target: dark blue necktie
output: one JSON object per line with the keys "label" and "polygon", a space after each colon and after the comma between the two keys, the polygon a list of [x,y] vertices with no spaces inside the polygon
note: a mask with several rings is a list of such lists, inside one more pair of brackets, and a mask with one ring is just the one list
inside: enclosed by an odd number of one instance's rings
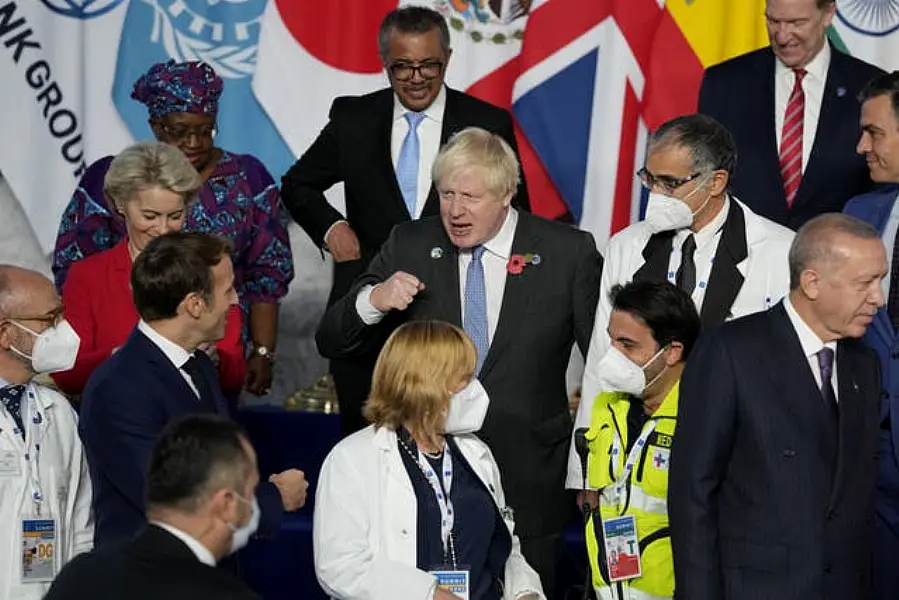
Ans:
{"label": "dark blue necktie", "polygon": [[21,412],[21,405],[25,390],[25,385],[10,385],[0,389],[0,400],[13,419],[23,440],[25,436],[23,422]]}

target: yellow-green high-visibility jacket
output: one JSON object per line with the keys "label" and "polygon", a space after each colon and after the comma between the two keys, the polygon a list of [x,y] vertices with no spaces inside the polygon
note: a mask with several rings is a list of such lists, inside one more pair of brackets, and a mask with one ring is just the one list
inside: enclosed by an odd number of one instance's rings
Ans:
{"label": "yellow-green high-visibility jacket", "polygon": [[[635,454],[636,458],[623,486],[615,485],[621,480],[628,456],[628,437],[627,417],[631,402],[627,393],[605,392],[597,397],[593,407],[590,427],[586,436],[589,444],[588,479],[590,486],[600,491],[599,510],[594,511],[586,526],[586,539],[594,586],[600,599],[617,600],[644,600],[671,599],[674,591],[674,573],[667,508],[668,480],[670,453],[676,426],[679,392],[679,380],[672,388],[654,414],[648,418],[640,434],[646,444]],[[602,520],[632,514],[636,520],[642,570],[641,577],[625,581],[609,583],[602,532]],[[621,487],[620,498],[616,491],[616,487]]]}

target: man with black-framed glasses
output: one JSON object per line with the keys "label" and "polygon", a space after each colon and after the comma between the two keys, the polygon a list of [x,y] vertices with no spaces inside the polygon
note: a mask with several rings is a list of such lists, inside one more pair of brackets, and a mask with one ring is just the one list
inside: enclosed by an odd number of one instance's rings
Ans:
{"label": "man with black-framed glasses", "polygon": [[[510,112],[447,87],[444,82],[452,52],[447,22],[438,12],[424,7],[411,6],[392,10],[381,23],[378,40],[379,54],[391,87],[362,96],[335,98],[327,125],[306,152],[282,178],[282,197],[286,208],[317,246],[330,253],[335,265],[329,306],[347,294],[353,281],[366,270],[396,224],[439,214],[439,199],[431,181],[431,166],[440,148],[454,133],[474,125],[501,136],[518,154]],[[331,360],[330,366],[340,404],[340,416],[344,435],[366,427],[360,408],[367,397],[375,358],[376,356]],[[346,211],[341,213],[327,201],[324,192],[341,181],[344,185]],[[519,210],[530,210],[527,189],[523,176],[512,201]]]}
{"label": "man with black-framed glasses", "polygon": [[[691,296],[701,317],[703,328],[717,326],[730,319],[765,310],[778,302],[789,290],[788,251],[794,232],[755,213],[729,193],[729,182],[736,166],[737,154],[733,137],[725,127],[710,117],[695,114],[676,118],[660,126],[650,137],[645,167],[636,174],[650,193],[645,220],[633,224],[612,237],[604,254],[605,262],[590,348],[586,358],[582,392],[575,428],[588,425],[594,400],[599,393],[608,391],[600,364],[610,345],[607,329],[612,308],[608,295],[612,287],[633,281],[667,280]],[[568,488],[579,489],[582,485],[581,466],[572,442],[567,480]],[[595,492],[587,492],[588,500],[595,501]]]}

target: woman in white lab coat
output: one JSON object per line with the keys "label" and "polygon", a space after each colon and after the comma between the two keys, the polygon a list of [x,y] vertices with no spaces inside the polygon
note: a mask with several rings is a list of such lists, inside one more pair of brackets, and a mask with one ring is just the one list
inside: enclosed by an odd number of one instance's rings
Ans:
{"label": "woman in white lab coat", "polygon": [[378,358],[365,414],[373,424],[343,440],[330,452],[323,465],[317,489],[314,519],[315,568],[320,585],[334,598],[368,600],[450,600],[455,597],[482,600],[543,599],[539,577],[521,555],[510,508],[506,507],[498,467],[488,447],[472,434],[482,425],[489,401],[483,388],[474,376],[476,348],[463,331],[445,322],[409,322],[393,332]]}

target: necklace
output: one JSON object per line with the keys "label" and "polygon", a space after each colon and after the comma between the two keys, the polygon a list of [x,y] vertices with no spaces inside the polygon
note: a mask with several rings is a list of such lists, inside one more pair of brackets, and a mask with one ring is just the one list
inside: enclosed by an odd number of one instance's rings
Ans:
{"label": "necklace", "polygon": [[422,454],[428,458],[435,460],[440,458],[443,454],[444,450],[442,449],[435,453],[426,452],[422,450]]}

